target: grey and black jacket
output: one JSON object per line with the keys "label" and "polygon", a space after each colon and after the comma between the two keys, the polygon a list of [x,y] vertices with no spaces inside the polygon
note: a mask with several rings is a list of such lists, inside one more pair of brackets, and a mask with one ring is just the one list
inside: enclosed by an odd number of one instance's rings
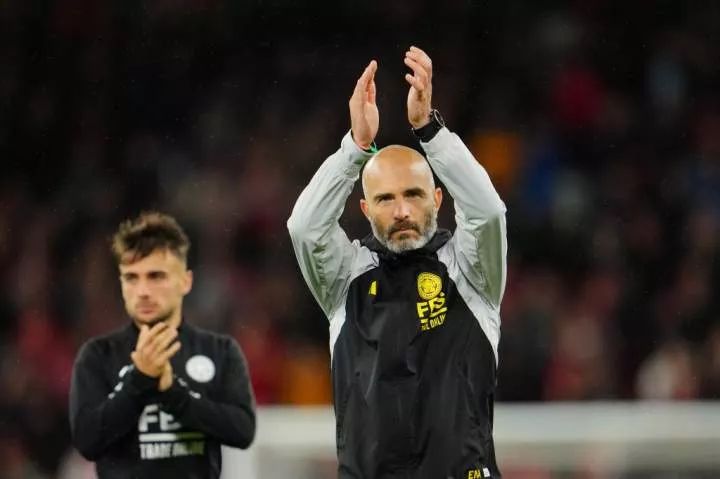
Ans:
{"label": "grey and black jacket", "polygon": [[505,207],[483,167],[478,163],[459,137],[443,127],[431,140],[421,143],[431,167],[455,201],[456,232],[440,230],[424,248],[402,254],[391,253],[372,236],[351,242],[338,222],[364,162],[372,155],[358,148],[348,132],[337,152],[327,158],[298,199],[287,225],[302,274],[329,321],[339,477],[368,479],[391,478],[437,479],[501,477],[496,463],[492,433],[500,321],[500,306],[505,287],[507,249]]}

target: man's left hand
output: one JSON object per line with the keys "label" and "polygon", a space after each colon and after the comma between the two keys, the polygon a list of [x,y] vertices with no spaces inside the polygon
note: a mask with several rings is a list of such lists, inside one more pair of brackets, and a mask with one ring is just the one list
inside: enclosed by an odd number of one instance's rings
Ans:
{"label": "man's left hand", "polygon": [[159,381],[158,388],[161,393],[167,390],[172,386],[173,382],[173,371],[171,363],[168,361],[165,365]]}
{"label": "man's left hand", "polygon": [[409,50],[406,52],[404,61],[407,66],[412,69],[413,74],[409,73],[405,75],[405,79],[410,85],[407,101],[408,118],[409,122],[414,129],[418,129],[428,124],[430,120],[432,88],[432,62],[429,56],[423,51],[417,47],[411,46]]}

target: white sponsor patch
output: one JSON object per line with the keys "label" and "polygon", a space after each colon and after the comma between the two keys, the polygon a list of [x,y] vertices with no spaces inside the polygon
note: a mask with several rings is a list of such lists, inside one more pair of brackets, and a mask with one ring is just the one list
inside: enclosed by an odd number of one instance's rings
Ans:
{"label": "white sponsor patch", "polygon": [[198,382],[203,383],[209,382],[214,378],[216,371],[214,363],[209,357],[202,355],[195,355],[188,359],[186,366],[186,372],[189,377]]}

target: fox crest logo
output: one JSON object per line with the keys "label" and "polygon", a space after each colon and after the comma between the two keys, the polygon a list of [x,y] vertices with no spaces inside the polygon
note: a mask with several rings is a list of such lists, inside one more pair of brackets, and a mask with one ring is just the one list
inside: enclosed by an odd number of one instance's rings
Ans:
{"label": "fox crest logo", "polygon": [[418,275],[417,283],[419,296],[422,300],[417,303],[417,312],[421,331],[428,331],[444,324],[446,317],[447,309],[445,293],[442,290],[442,280],[438,275],[426,272]]}
{"label": "fox crest logo", "polygon": [[442,280],[438,275],[428,272],[419,274],[417,282],[419,297],[426,301],[435,298],[442,291]]}

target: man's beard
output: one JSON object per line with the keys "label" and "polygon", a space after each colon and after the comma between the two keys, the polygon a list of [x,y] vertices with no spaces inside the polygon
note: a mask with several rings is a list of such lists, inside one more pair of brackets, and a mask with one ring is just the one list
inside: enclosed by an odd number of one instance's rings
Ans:
{"label": "man's beard", "polygon": [[[374,221],[370,221],[373,233],[380,243],[389,250],[395,253],[401,253],[421,248],[427,244],[435,234],[437,230],[437,210],[433,208],[426,213],[422,227],[416,223],[408,222],[397,222],[388,229],[384,230]],[[391,239],[393,233],[402,230],[414,230],[419,234],[419,238]]]}

